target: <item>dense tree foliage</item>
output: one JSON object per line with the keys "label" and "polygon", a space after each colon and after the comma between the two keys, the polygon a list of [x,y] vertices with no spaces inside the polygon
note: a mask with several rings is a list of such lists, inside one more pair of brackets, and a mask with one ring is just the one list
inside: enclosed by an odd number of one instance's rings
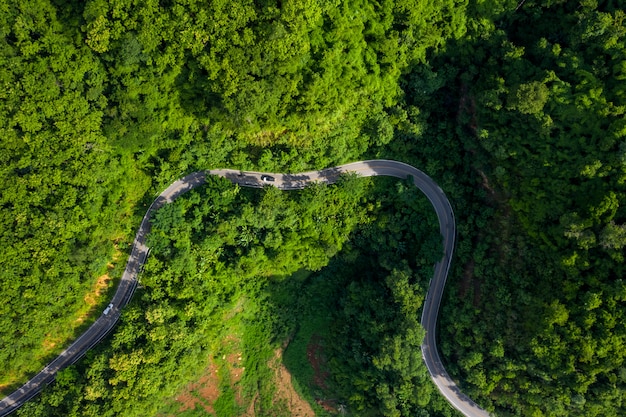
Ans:
{"label": "dense tree foliage", "polygon": [[432,57],[431,64],[438,69],[439,86],[436,103],[454,104],[454,116],[433,106],[427,124],[433,133],[438,129],[455,130],[465,158],[457,160],[476,178],[474,191],[463,199],[469,202],[478,195],[482,205],[488,206],[484,216],[476,216],[477,208],[458,206],[461,238],[457,253],[458,288],[450,288],[443,316],[442,347],[450,369],[459,376],[470,395],[505,416],[623,415],[625,394],[624,363],[624,288],[623,229],[626,221],[623,154],[625,117],[622,68],[625,47],[624,12],[611,2],[552,2],[526,1],[517,10],[476,8],[465,39],[450,43],[447,52]]}
{"label": "dense tree foliage", "polygon": [[[0,259],[0,386],[7,394],[63,348],[107,303],[106,292],[96,295],[96,280],[106,274],[118,280],[135,229],[152,196],[174,179],[195,170],[220,167],[295,172],[370,157],[386,157],[410,162],[435,178],[453,201],[458,225],[457,251],[442,310],[440,344],[448,369],[470,396],[499,416],[623,416],[626,389],[624,248],[626,244],[626,46],[625,13],[619,1],[505,0],[260,1],[130,0],[72,2],[28,0],[0,3],[0,154],[2,255]],[[329,384],[337,398],[353,415],[451,415],[421,366],[419,311],[439,244],[428,205],[403,183],[347,179],[336,187],[315,187],[290,195],[268,188],[261,192],[240,189],[218,180],[157,212],[149,242],[153,250],[138,293],[112,336],[79,364],[59,374],[57,383],[19,411],[23,415],[156,415],[163,400],[192,378],[219,349],[210,342],[228,332],[222,315],[239,302],[247,308],[241,320],[250,369],[262,369],[267,353],[255,353],[253,346],[276,346],[292,338],[295,352],[316,333],[329,359]],[[260,372],[251,372],[246,389],[270,390]],[[286,278],[299,269],[318,271],[304,279]],[[262,399],[259,406],[269,415],[279,413]]]}
{"label": "dense tree foliage", "polygon": [[[60,19],[54,7],[48,3],[32,4],[26,2],[1,12],[2,85],[0,171],[3,191],[0,196],[3,247],[0,271],[0,306],[0,385],[21,381],[27,372],[38,371],[42,366],[41,358],[50,355],[50,348],[74,336],[74,330],[91,307],[82,297],[91,290],[95,277],[106,272],[114,250],[113,242],[126,232],[125,227],[135,227],[126,222],[133,206],[145,191],[147,176],[128,164],[128,157],[113,154],[101,130],[102,119],[107,100],[103,93],[102,65],[83,44],[71,41],[75,35]],[[111,223],[119,224],[111,229]]]}

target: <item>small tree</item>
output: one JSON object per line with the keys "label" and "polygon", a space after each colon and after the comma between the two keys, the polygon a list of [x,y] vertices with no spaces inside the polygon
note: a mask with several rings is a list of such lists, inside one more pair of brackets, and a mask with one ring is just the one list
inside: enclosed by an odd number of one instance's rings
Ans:
{"label": "small tree", "polygon": [[542,110],[548,99],[548,89],[543,83],[535,81],[533,82],[522,84],[512,89],[507,100],[507,108],[511,110],[517,110],[525,114],[539,114]]}

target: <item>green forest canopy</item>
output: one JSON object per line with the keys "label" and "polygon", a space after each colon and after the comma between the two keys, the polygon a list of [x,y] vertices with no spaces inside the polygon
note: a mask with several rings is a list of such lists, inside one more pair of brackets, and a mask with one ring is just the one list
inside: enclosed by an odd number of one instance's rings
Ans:
{"label": "green forest canopy", "polygon": [[[458,247],[440,322],[441,349],[450,372],[474,400],[501,416],[623,416],[626,378],[624,251],[626,244],[626,59],[624,13],[618,1],[292,1],[273,2],[119,1],[30,1],[0,3],[0,126],[1,230],[3,249],[0,260],[0,386],[7,394],[54,357],[107,303],[106,293],[90,303],[97,279],[106,273],[118,280],[137,225],[153,195],[184,173],[219,167],[294,172],[372,157],[386,157],[411,163],[435,177],[453,201],[458,224]],[[248,268],[251,276],[283,275],[301,268],[329,270],[337,262],[390,248],[409,264],[395,269],[374,256],[371,275],[349,286],[347,273],[333,275],[346,288],[333,308],[335,321],[360,319],[358,335],[327,347],[338,361],[357,346],[372,355],[353,357],[364,372],[357,377],[348,368],[334,367],[335,389],[355,415],[449,415],[420,368],[381,375],[382,361],[372,359],[394,344],[360,300],[364,294],[384,294],[403,300],[423,297],[429,252],[413,257],[426,232],[405,234],[400,218],[403,190],[348,182],[359,192],[319,191],[327,203],[322,214],[300,208],[307,196],[287,197],[270,190],[251,198],[249,211],[228,211],[237,194],[223,184],[211,202],[232,215],[206,241],[197,222],[214,208],[188,197],[197,213],[154,237],[155,255],[146,269],[146,286],[129,307],[113,336],[19,413],[28,415],[132,415],[131,402],[152,405],[198,374],[190,359],[184,371],[146,366],[145,361],[163,354],[154,334],[143,350],[131,348],[130,340],[155,325],[166,335],[189,322],[195,304],[209,312],[220,296],[194,303],[172,292],[185,276],[189,291],[214,284],[219,272],[188,261],[187,251],[212,251],[251,239],[241,254],[235,248],[223,268]],[[264,227],[264,241],[255,241],[242,225],[263,221],[255,199],[275,199],[308,222],[325,219],[327,234],[309,241],[284,234],[288,216]],[[194,322],[188,339],[168,348],[195,359],[213,352],[201,335],[211,335],[211,313]],[[378,309],[412,326],[399,301]],[[278,328],[268,345],[299,327],[267,317]],[[126,389],[152,383],[164,373],[170,377],[131,399]],[[241,282],[233,287],[225,300],[258,290]],[[399,239],[376,244],[377,234],[368,226]],[[286,257],[288,243],[309,256]],[[382,388],[373,396],[362,395],[375,380]],[[395,202],[375,208],[378,197]],[[399,292],[402,282],[410,282],[410,292]],[[409,355],[410,348],[399,348],[398,355]],[[277,256],[267,258],[266,244]]]}

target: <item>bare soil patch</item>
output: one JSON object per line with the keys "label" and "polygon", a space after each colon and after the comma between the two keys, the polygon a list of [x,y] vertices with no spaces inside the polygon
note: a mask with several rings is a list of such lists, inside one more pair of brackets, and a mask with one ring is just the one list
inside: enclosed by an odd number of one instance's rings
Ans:
{"label": "bare soil patch", "polygon": [[282,357],[283,349],[277,349],[275,352],[274,362],[271,366],[274,368],[275,384],[277,389],[275,402],[283,400],[285,401],[290,415],[296,417],[312,417],[316,415],[310,404],[299,396],[292,384],[292,376],[282,362]]}
{"label": "bare soil patch", "polygon": [[242,354],[237,352],[227,355],[226,360],[229,366],[230,375],[230,379],[232,384],[237,384],[241,379],[245,370],[245,368],[241,366],[242,364]]}
{"label": "bare soil patch", "polygon": [[[97,305],[100,298],[106,291],[111,283],[111,279],[108,272],[98,278],[93,286],[91,291],[84,295],[85,304],[89,307],[88,310],[78,316],[75,321],[78,324],[82,324],[89,316],[93,309],[93,307]],[[122,253],[120,252],[115,245],[115,252],[112,258],[115,263],[118,260]],[[115,267],[113,263],[107,263],[107,270],[110,271]]]}
{"label": "bare soil patch", "polygon": [[319,335],[313,335],[307,347],[307,358],[313,369],[314,373],[314,384],[323,390],[329,389],[326,383],[329,374],[325,369],[326,359],[323,354],[323,349]]}
{"label": "bare soil patch", "polygon": [[[85,295],[84,299],[87,305],[94,306],[97,302],[97,300],[101,295],[108,287],[110,280],[111,282],[111,278],[108,273],[99,277],[95,283],[93,291]],[[106,267],[110,270],[115,266],[109,263]]]}
{"label": "bare soil patch", "polygon": [[255,417],[255,409],[257,401],[259,397],[259,393],[256,393],[245,412],[239,417]]}
{"label": "bare soil patch", "polygon": [[212,404],[218,399],[220,394],[219,387],[220,379],[218,373],[218,368],[215,363],[211,362],[207,372],[199,381],[198,393],[202,400],[204,400],[202,406],[209,412],[213,412]]}
{"label": "bare soil patch", "polygon": [[210,358],[208,367],[197,381],[190,383],[174,398],[176,402],[181,404],[178,410],[180,412],[196,409],[201,406],[210,416],[215,413],[214,405],[222,393],[221,387],[223,387],[224,381],[228,381],[236,390],[238,401],[241,397],[240,388],[237,387],[237,383],[241,380],[244,370],[241,366],[240,340],[233,335],[229,335],[223,340],[222,344],[229,347],[232,353],[225,355],[221,358],[223,362],[219,362],[219,358]]}
{"label": "bare soil patch", "polygon": [[[246,406],[240,382],[246,369],[242,365],[243,360],[242,355],[239,351],[234,351],[221,357],[224,366],[217,366],[215,358],[211,360],[206,372],[196,381],[187,385],[175,398],[176,402],[180,404],[179,412],[196,409],[201,406],[207,413],[213,415],[215,411],[213,406],[220,396],[224,381],[228,381],[235,394],[236,402],[241,406]],[[296,417],[314,417],[315,413],[308,402],[300,397],[293,387],[291,375],[282,362],[282,355],[283,349],[277,349],[269,364],[270,368],[274,370],[274,384],[276,388],[275,397],[271,400],[275,404],[281,404],[286,405],[289,415]],[[240,417],[255,417],[259,394],[256,393]],[[226,338],[225,342],[231,345],[240,342],[231,336]]]}
{"label": "bare soil patch", "polygon": [[338,414],[342,406],[338,404],[335,399],[331,399],[326,396],[329,392],[329,387],[327,381],[330,375],[329,371],[327,369],[327,360],[323,350],[322,340],[320,336],[314,333],[307,347],[307,358],[313,370],[313,384],[323,392],[323,398],[318,397],[314,400],[318,405],[328,412],[334,414]]}
{"label": "bare soil patch", "polygon": [[213,404],[218,399],[220,394],[219,387],[220,380],[218,374],[218,367],[212,360],[206,371],[198,381],[188,384],[175,398],[176,402],[181,404],[179,412],[196,409],[199,406],[203,408],[209,413],[214,413]]}
{"label": "bare soil patch", "polygon": [[[87,306],[89,307],[87,311],[78,316],[75,321],[78,324],[82,324],[89,316],[94,307],[97,303],[101,295],[105,292],[108,287],[111,278],[108,273],[99,277],[94,285],[93,290],[89,292],[84,296],[84,300]],[[112,270],[113,265],[109,263],[108,268]]]}
{"label": "bare soil patch", "polygon": [[58,345],[56,344],[63,342],[65,339],[61,337],[56,336],[56,337],[51,334],[52,333],[47,333],[42,345],[45,351],[49,351],[53,349]]}

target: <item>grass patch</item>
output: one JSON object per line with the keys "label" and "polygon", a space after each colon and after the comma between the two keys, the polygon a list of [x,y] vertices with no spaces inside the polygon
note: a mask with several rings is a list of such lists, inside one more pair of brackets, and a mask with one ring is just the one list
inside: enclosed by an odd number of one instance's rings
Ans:
{"label": "grass patch", "polygon": [[242,407],[238,405],[235,399],[235,393],[234,389],[230,386],[223,386],[220,395],[213,405],[215,411],[216,417],[231,417],[239,415],[243,411]]}

